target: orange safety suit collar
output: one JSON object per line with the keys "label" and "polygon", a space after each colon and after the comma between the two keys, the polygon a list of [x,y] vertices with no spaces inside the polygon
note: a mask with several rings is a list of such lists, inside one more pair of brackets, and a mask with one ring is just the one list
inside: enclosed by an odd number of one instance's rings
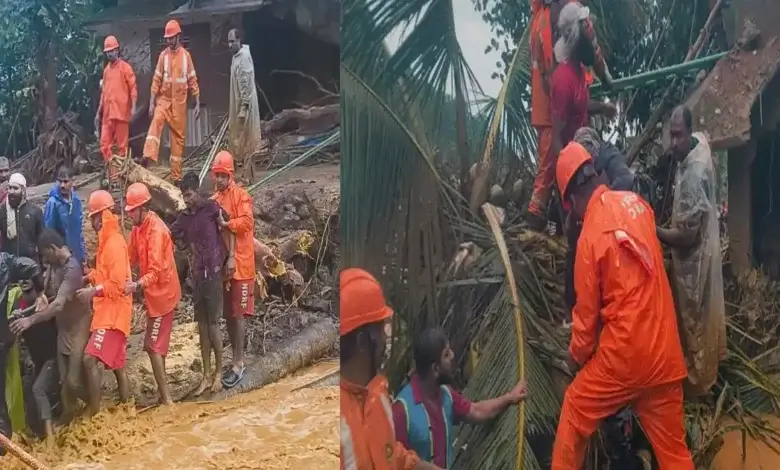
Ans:
{"label": "orange safety suit collar", "polygon": [[139,265],[148,316],[152,318],[164,316],[172,311],[181,298],[181,290],[173,250],[173,244],[169,229],[161,219],[153,211],[147,211],[141,224],[134,227],[131,232],[129,249],[131,265]]}
{"label": "orange safety suit collar", "polygon": [[341,453],[341,470],[361,470],[365,469],[382,470],[411,470],[421,461],[416,453],[404,448],[400,442],[396,441],[387,381],[383,376],[377,375],[364,387],[341,378],[340,387],[341,421],[340,425]]}

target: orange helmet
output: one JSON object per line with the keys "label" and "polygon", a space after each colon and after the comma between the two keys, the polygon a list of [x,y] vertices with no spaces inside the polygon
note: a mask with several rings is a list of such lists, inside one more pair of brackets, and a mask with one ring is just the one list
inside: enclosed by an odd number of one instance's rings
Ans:
{"label": "orange helmet", "polygon": [[89,217],[101,212],[114,206],[114,201],[112,195],[108,192],[104,190],[97,190],[90,194],[87,205]]}
{"label": "orange helmet", "polygon": [[119,43],[115,36],[111,35],[105,38],[104,45],[104,52],[108,52],[119,48]]}
{"label": "orange helmet", "polygon": [[571,142],[560,151],[556,167],[556,179],[559,190],[561,194],[561,199],[565,201],[571,180],[580,168],[587,163],[592,163],[593,160],[590,154],[581,144],[575,142]]}
{"label": "orange helmet", "polygon": [[233,156],[227,151],[223,150],[218,153],[215,158],[214,162],[212,166],[212,171],[215,173],[226,173],[230,175],[234,174],[235,169],[234,168]]}
{"label": "orange helmet", "polygon": [[340,336],[344,336],[362,326],[383,321],[391,317],[393,312],[391,308],[387,305],[379,282],[370,274],[363,269],[355,268],[349,268],[341,271],[340,276]]}
{"label": "orange helmet", "polygon": [[142,183],[133,183],[128,187],[125,198],[126,202],[125,211],[131,211],[141,206],[150,200],[151,200],[151,195],[146,185]]}
{"label": "orange helmet", "polygon": [[169,20],[166,24],[164,32],[164,38],[170,38],[175,36],[181,34],[181,28],[177,20]]}

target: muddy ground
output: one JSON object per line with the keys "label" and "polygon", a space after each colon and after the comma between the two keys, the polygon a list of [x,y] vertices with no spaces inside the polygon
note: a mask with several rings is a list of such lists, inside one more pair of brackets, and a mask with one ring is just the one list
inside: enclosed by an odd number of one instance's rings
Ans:
{"label": "muddy ground", "polygon": [[[318,243],[323,239],[330,254],[315,270],[317,274],[307,280],[304,294],[294,306],[277,297],[271,297],[265,302],[256,302],[256,315],[247,321],[247,353],[253,356],[261,355],[307,326],[324,317],[334,317],[336,310],[332,304],[335,294],[338,246],[339,164],[323,163],[317,165],[297,167],[275,178],[253,194],[255,205],[255,235],[262,242],[271,243],[299,230],[307,230],[313,233]],[[184,296],[177,309],[166,368],[173,398],[177,400],[194,399],[192,393],[199,383],[202,371],[197,326],[193,321],[194,314],[188,286],[183,286]],[[146,319],[142,301],[135,299],[132,333],[128,343],[128,371],[131,383],[131,390],[139,407],[149,406],[157,402],[156,387],[148,357],[143,351],[143,334]],[[112,373],[105,372],[103,384],[104,397],[108,404],[116,399],[116,384]],[[97,241],[94,231],[85,216],[84,231],[88,253],[95,254]],[[94,180],[77,190],[85,204],[90,193],[98,188],[99,180]],[[231,350],[223,320],[222,324],[225,364],[230,364]],[[44,194],[49,191],[45,187],[32,190],[33,194]],[[167,172],[159,166],[154,171],[162,176]],[[125,227],[128,232],[131,227],[129,220],[125,220]],[[259,179],[268,173],[260,173]]]}

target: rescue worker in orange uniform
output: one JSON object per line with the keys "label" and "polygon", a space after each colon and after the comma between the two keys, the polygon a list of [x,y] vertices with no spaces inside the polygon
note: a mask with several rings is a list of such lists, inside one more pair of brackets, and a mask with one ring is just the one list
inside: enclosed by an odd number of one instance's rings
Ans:
{"label": "rescue worker in orange uniform", "polygon": [[[114,146],[118,155],[125,157],[128,149],[129,135],[129,124],[136,112],[137,94],[136,78],[132,66],[119,57],[119,44],[115,36],[107,36],[104,43],[104,52],[108,61],[103,73],[101,96],[94,124],[96,130],[100,128],[100,146],[102,154],[106,163],[110,162],[114,153]],[[109,180],[115,180],[116,169],[110,168],[109,173]]]}
{"label": "rescue worker in orange uniform", "polygon": [[144,292],[147,315],[144,349],[149,356],[154,376],[157,384],[160,403],[164,405],[172,404],[165,369],[165,359],[168,353],[175,308],[181,298],[181,289],[175,261],[171,234],[167,226],[156,213],[148,209],[147,204],[151,199],[151,195],[146,185],[142,183],[134,183],[127,188],[125,209],[134,225],[130,235],[129,248],[130,265],[139,265],[140,279],[128,282],[124,293],[131,294],[140,289]]}
{"label": "rescue worker in orange uniform", "polygon": [[[531,29],[529,38],[531,61],[531,123],[537,132],[537,174],[535,178],[532,196],[526,217],[532,229],[541,231],[546,224],[546,214],[550,197],[553,189],[557,152],[554,146],[554,136],[551,104],[552,74],[556,65],[553,47],[558,38],[558,30],[557,25],[562,8],[569,3],[577,3],[573,0],[531,0]],[[591,20],[587,17],[583,22],[583,35],[590,45],[594,59],[592,64],[603,86],[610,87],[612,79],[597,41]],[[592,76],[586,71],[585,79],[587,86],[593,82]]]}
{"label": "rescue worker in orange uniform", "polygon": [[634,192],[608,190],[605,178],[596,172],[591,156],[581,144],[572,141],[561,151],[556,168],[556,178],[564,200],[570,203],[575,215],[584,221],[577,247],[575,266],[576,303],[572,313],[572,329],[568,363],[570,370],[577,375],[566,390],[554,446],[552,470],[578,470],[582,468],[589,439],[602,420],[630,403],[652,446],[661,470],[694,470],[692,458],[686,444],[683,410],[683,381],[687,376],[670,285],[665,271],[662,250],[655,231],[655,218],[652,208]]}
{"label": "rescue worker in orange uniform", "polygon": [[98,244],[95,268],[87,276],[90,286],[79,290],[76,295],[79,300],[86,303],[92,301],[93,315],[91,326],[91,335],[85,349],[84,361],[89,397],[89,414],[94,415],[100,411],[101,383],[102,374],[97,364],[101,363],[108,369],[113,371],[117,381],[120,401],[127,402],[130,398],[127,374],[125,369],[127,340],[130,331],[132,312],[132,297],[125,293],[126,283],[131,280],[131,272],[127,244],[120,231],[118,218],[112,211],[115,204],[112,195],[103,189],[92,193],[88,200],[88,212],[92,226],[98,235]]}
{"label": "rescue worker in orange uniform", "polygon": [[166,122],[169,126],[171,151],[170,160],[171,176],[175,183],[182,179],[182,161],[185,149],[186,125],[188,96],[191,94],[195,101],[194,116],[198,120],[200,112],[200,96],[196,71],[190,53],[181,45],[181,27],[177,21],[171,20],[165,26],[164,37],[168,44],[159,56],[152,80],[149,114],[152,119],[143,150],[144,164],[149,158],[157,163],[163,127]]}
{"label": "rescue worker in orange uniform", "polygon": [[387,380],[378,373],[385,354],[386,343],[391,336],[392,309],[387,305],[379,283],[372,275],[362,269],[348,268],[340,272],[340,410],[340,448],[341,470],[382,470],[437,469],[441,467],[422,461],[414,451],[406,449],[396,438]]}
{"label": "rescue worker in orange uniform", "polygon": [[222,230],[226,230],[234,234],[234,257],[228,259],[227,272],[227,280],[225,284],[223,314],[226,319],[229,337],[233,350],[233,365],[223,374],[222,383],[225,388],[232,388],[242,379],[245,369],[245,346],[246,318],[255,314],[254,296],[255,274],[254,239],[254,220],[252,200],[248,192],[237,184],[234,178],[235,170],[233,157],[228,151],[221,151],[216,156],[212,169],[216,192],[213,197],[230,219],[228,220],[220,214],[218,222]]}

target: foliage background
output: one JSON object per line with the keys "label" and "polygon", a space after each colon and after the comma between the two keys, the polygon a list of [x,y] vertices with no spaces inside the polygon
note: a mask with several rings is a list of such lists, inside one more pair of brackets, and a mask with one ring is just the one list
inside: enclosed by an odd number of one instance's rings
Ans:
{"label": "foliage background", "polygon": [[0,5],[0,154],[18,157],[35,147],[36,137],[56,120],[59,108],[62,112],[73,111],[80,115],[79,123],[88,131],[92,131],[92,119],[96,110],[95,99],[98,95],[103,61],[102,51],[92,33],[85,29],[83,21],[103,7],[99,0],[1,0]]}

